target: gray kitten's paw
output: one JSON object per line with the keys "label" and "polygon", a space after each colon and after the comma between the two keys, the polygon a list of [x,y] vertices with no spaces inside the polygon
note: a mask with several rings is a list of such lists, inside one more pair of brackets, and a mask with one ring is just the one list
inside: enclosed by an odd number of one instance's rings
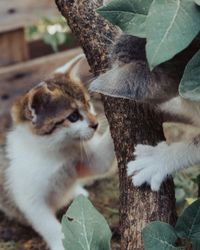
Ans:
{"label": "gray kitten's paw", "polygon": [[136,146],[134,154],[136,158],[134,161],[130,161],[127,166],[127,172],[129,176],[132,176],[132,181],[134,186],[140,186],[145,183],[148,183],[153,191],[157,191],[159,190],[161,185],[165,178],[168,174],[166,163],[167,164],[166,154],[167,155],[168,148],[169,146],[165,143],[167,142],[163,142],[154,147],[147,145],[142,145],[140,144]]}

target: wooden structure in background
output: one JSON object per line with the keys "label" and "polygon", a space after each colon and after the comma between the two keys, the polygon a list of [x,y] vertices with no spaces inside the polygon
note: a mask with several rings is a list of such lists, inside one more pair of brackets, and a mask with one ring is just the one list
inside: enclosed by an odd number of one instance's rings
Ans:
{"label": "wooden structure in background", "polygon": [[[60,16],[54,1],[50,0],[14,0],[10,1],[6,0],[1,0],[0,3],[0,142],[3,137],[5,131],[10,125],[10,117],[9,113],[10,107],[17,96],[18,96],[26,91],[46,77],[57,67],[61,65],[81,51],[80,49],[76,49],[60,53],[49,55],[45,55],[52,50],[49,46],[36,42],[30,43],[25,40],[25,27],[35,24],[42,18],[46,17],[50,18]],[[33,54],[37,54],[37,58],[32,59]]]}
{"label": "wooden structure in background", "polygon": [[0,32],[6,32],[25,27],[25,26],[30,25],[31,25],[37,22],[40,18],[48,16],[48,17],[57,16],[59,15],[58,11],[55,5],[54,1],[48,0],[14,0],[10,1],[6,0],[1,0],[0,3]]}
{"label": "wooden structure in background", "polygon": [[32,0],[15,0],[9,1],[5,0],[1,0],[0,3],[0,49],[1,53],[0,60],[0,66],[2,66],[24,61],[28,60],[29,56],[28,50],[28,46],[26,42],[25,37],[24,27],[37,23],[40,18],[45,17],[54,17],[58,16],[58,11],[53,1],[49,0],[42,0],[38,1]]}
{"label": "wooden structure in background", "polygon": [[28,50],[24,35],[24,30],[23,28],[19,28],[19,29],[3,33],[0,34],[0,49],[1,53],[0,58],[0,66],[8,65],[11,64],[27,60],[28,58]]}

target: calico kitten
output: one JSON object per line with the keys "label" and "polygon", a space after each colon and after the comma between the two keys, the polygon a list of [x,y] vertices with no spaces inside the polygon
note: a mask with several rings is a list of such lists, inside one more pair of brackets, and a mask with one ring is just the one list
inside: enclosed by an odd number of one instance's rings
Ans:
{"label": "calico kitten", "polygon": [[109,170],[115,158],[112,141],[108,129],[102,136],[97,133],[98,123],[90,98],[83,83],[90,75],[86,63],[86,59],[80,55],[56,71],[51,78],[41,83],[19,98],[12,108],[13,128],[7,135],[7,143],[6,147],[7,155],[7,164],[1,167],[1,188],[0,209],[10,217],[30,224],[44,239],[51,250],[63,250],[61,226],[55,215],[56,211],[66,205],[71,198],[81,193],[87,195],[86,191],[81,187],[80,183],[84,183],[85,179],[94,176],[104,173]]}
{"label": "calico kitten", "polygon": [[[186,100],[178,95],[178,86],[184,70],[185,66],[189,60],[199,48],[199,42],[197,45],[194,41],[190,47],[176,56],[171,60],[158,66],[152,71],[150,71],[148,65],[145,53],[145,39],[122,34],[117,40],[111,49],[110,62],[110,67],[107,72],[101,75],[91,83],[91,90],[107,95],[123,98],[133,99],[140,102],[144,102],[156,104],[157,109],[174,117],[176,122],[177,118],[184,123],[186,122],[191,125],[189,127],[184,124],[179,124],[175,126],[182,135],[178,139],[172,138],[170,143],[163,141],[156,146],[144,145],[137,145],[134,152],[135,160],[128,163],[128,175],[132,176],[133,185],[138,186],[148,183],[153,191],[158,191],[162,182],[167,176],[180,169],[188,167],[192,165],[200,163],[200,135],[199,130],[191,127],[196,127],[200,128],[200,103]],[[176,137],[171,130],[168,130],[167,138]],[[187,133],[187,129],[191,129],[192,133]],[[111,1],[104,1],[105,5]],[[168,133],[172,133],[171,137]]]}

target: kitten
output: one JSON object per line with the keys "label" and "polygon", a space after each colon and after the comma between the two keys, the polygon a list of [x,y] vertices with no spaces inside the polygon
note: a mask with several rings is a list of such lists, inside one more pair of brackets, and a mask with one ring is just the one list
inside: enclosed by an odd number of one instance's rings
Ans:
{"label": "kitten", "polygon": [[56,211],[66,205],[71,198],[81,193],[87,195],[86,191],[81,187],[81,183],[85,182],[87,178],[102,174],[109,170],[115,158],[112,140],[108,129],[104,134],[100,135],[97,131],[98,123],[94,109],[86,89],[82,83],[90,76],[84,55],[80,55],[56,71],[51,78],[41,83],[19,98],[12,108],[13,128],[7,135],[7,143],[6,147],[7,155],[7,164],[1,167],[1,187],[0,209],[6,213],[9,217],[17,219],[21,222],[30,224],[45,240],[51,250],[63,250],[61,226],[55,215]]}
{"label": "kitten", "polygon": [[[140,186],[145,183],[148,183],[153,191],[158,191],[161,184],[167,176],[180,169],[188,167],[192,165],[200,163],[200,134],[198,129],[191,129],[192,133],[188,133],[187,129],[194,126],[200,128],[200,103],[190,101],[178,96],[178,86],[185,66],[194,53],[199,49],[199,45],[187,49],[169,61],[158,66],[151,72],[149,69],[145,53],[145,39],[138,38],[127,35],[121,35],[115,43],[111,51],[110,69],[92,82],[91,86],[91,90],[111,96],[132,99],[142,102],[146,102],[156,104],[156,109],[172,116],[177,121],[177,118],[184,123],[190,124],[190,127],[180,124],[175,126],[182,135],[176,140],[172,138],[170,144],[165,141],[161,142],[156,146],[144,145],[137,145],[134,152],[135,160],[128,163],[128,175],[132,177],[133,185]],[[171,137],[176,137],[172,132],[168,130],[168,138],[170,137],[169,133],[172,133]],[[170,121],[173,121],[172,117],[170,117]]]}
{"label": "kitten", "polygon": [[132,178],[134,186],[139,186],[145,183],[148,183],[153,191],[158,191],[163,181],[170,175],[178,170],[192,166],[200,163],[200,103],[186,100],[178,96],[158,106],[159,110],[172,114],[176,117],[181,116],[186,120],[188,120],[188,124],[176,123],[177,124],[169,123],[170,126],[175,126],[167,133],[167,128],[164,128],[164,133],[167,140],[159,143],[155,146],[145,145],[140,144],[136,146],[134,154],[137,159],[128,163],[128,175],[135,173]]}

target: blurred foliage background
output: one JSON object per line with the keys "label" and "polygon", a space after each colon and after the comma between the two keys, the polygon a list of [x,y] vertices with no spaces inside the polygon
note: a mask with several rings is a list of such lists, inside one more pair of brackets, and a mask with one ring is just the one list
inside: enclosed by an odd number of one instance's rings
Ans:
{"label": "blurred foliage background", "polygon": [[32,41],[36,40],[41,39],[47,44],[51,46],[54,52],[58,52],[60,44],[61,45],[62,45],[66,44],[70,46],[72,46],[75,42],[75,40],[70,32],[70,30],[66,24],[66,22],[63,17],[53,18],[55,19],[50,19],[46,17],[45,17],[40,20],[39,21],[37,25],[29,26],[31,27],[26,28],[26,38],[28,41]]}
{"label": "blurred foliage background", "polygon": [[200,172],[199,170],[200,166],[198,165],[199,166],[194,166],[183,170],[175,174],[174,179],[174,181],[176,189],[175,188],[176,195],[177,209],[178,213],[181,213],[183,209],[197,199],[197,198],[199,194],[199,186],[198,188],[200,177]]}

